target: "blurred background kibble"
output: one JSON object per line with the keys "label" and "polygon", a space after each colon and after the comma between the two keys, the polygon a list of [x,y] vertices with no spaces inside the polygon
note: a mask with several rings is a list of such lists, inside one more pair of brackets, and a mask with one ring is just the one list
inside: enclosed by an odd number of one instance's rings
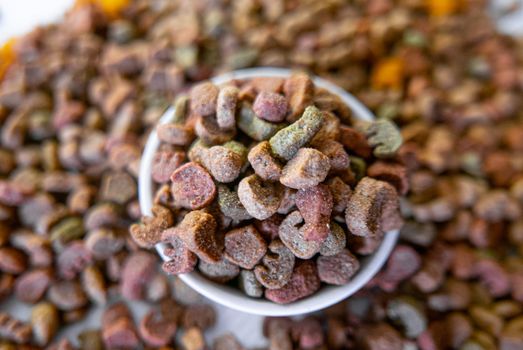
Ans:
{"label": "blurred background kibble", "polygon": [[[242,349],[247,340],[225,333],[211,340],[203,334],[218,324],[216,310],[179,280],[163,274],[160,259],[153,251],[142,250],[131,238],[128,228],[141,217],[137,196],[137,178],[142,146],[166,107],[197,82],[226,71],[253,66],[290,67],[327,78],[358,97],[380,118],[394,121],[400,128],[404,142],[392,166],[386,161],[367,169],[359,162],[360,174],[379,174],[402,194],[401,209],[405,224],[398,244],[382,271],[356,296],[322,312],[297,318],[266,318],[263,329],[268,349],[513,350],[523,349],[523,117],[521,106],[523,83],[523,39],[500,33],[488,11],[492,4],[479,0],[78,0],[61,20],[2,43],[0,55],[0,349],[188,349]],[[66,330],[81,322],[92,309],[102,306],[104,310],[95,327],[81,330],[79,336],[65,337]],[[372,239],[348,241],[349,249],[362,252],[374,249]],[[144,302],[149,311],[142,317],[134,317],[129,306]],[[518,10],[516,1],[494,16],[507,16]],[[21,314],[13,303],[31,312]]]}

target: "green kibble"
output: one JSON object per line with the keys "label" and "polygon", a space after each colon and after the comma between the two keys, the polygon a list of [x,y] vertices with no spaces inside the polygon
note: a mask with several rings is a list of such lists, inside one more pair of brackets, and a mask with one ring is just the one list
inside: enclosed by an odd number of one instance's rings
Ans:
{"label": "green kibble", "polygon": [[186,118],[188,107],[189,97],[186,95],[181,95],[176,98],[176,99],[174,103],[174,107],[175,109],[174,114],[170,122],[177,124],[179,124],[184,123]]}
{"label": "green kibble", "polygon": [[308,106],[305,110],[300,119],[275,134],[269,141],[273,153],[280,158],[287,160],[287,161],[294,157],[297,151],[311,140],[320,129],[323,123],[324,119],[322,112],[314,106]]}
{"label": "green kibble", "polygon": [[85,350],[100,350],[104,349],[103,341],[100,330],[86,330],[79,334],[78,338],[80,345],[80,349]]}
{"label": "green kibble", "polygon": [[244,104],[241,109],[238,121],[238,127],[246,134],[253,139],[257,141],[261,141],[269,139],[285,126],[282,124],[277,124],[268,122],[261,119],[257,117],[251,107]]}
{"label": "green kibble", "polygon": [[399,297],[389,302],[387,308],[387,315],[390,319],[403,327],[405,336],[412,339],[416,338],[426,329],[428,321],[421,304],[412,297]]}
{"label": "green kibble", "polygon": [[400,131],[394,123],[385,119],[381,119],[370,124],[367,128],[365,133],[367,134],[369,144],[374,148],[374,156],[378,158],[389,158],[395,155],[402,144],[403,140]]}
{"label": "green kibble", "polygon": [[218,204],[222,213],[226,216],[236,221],[247,220],[251,219],[252,217],[246,210],[240,201],[238,195],[236,191],[231,191],[227,186],[223,185],[218,185]]}
{"label": "green kibble", "polygon": [[367,168],[367,165],[364,159],[359,157],[354,156],[350,156],[350,168],[353,173],[358,181],[365,176]]}
{"label": "green kibble", "polygon": [[50,237],[51,241],[58,241],[63,244],[67,243],[76,239],[82,238],[85,232],[82,218],[76,217],[69,217],[62,220],[53,227],[50,231]]}
{"label": "green kibble", "polygon": [[245,161],[247,156],[247,149],[242,143],[235,141],[229,141],[222,145],[224,147],[240,155],[241,156],[243,161]]}
{"label": "green kibble", "polygon": [[174,54],[176,63],[182,68],[189,68],[195,66],[197,62],[198,58],[198,47],[195,45],[191,45],[189,46],[185,46],[176,48]]}

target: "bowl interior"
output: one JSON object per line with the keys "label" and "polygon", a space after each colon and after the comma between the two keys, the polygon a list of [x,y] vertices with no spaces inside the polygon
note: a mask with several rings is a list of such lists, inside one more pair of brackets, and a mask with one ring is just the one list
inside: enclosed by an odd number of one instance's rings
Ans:
{"label": "bowl interior", "polygon": [[[393,249],[399,234],[398,230],[387,232],[379,248],[372,254],[360,260],[361,268],[348,284],[341,286],[323,286],[317,293],[302,300],[286,305],[279,305],[267,300],[251,298],[245,295],[238,289],[210,281],[197,272],[179,275],[184,282],[199,293],[210,299],[227,307],[248,313],[269,316],[289,316],[312,312],[325,308],[346,298],[358,291],[376,274],[385,262]],[[142,215],[151,215],[154,192],[154,188],[151,173],[151,167],[154,155],[160,142],[154,129],[148,139],[143,152],[140,166],[139,187],[139,199]],[[339,87],[319,77],[312,77],[315,84],[339,96],[350,108],[356,118],[369,121],[374,119],[373,114],[356,98]],[[247,79],[255,77],[289,77],[292,71],[287,69],[275,68],[253,68],[226,73],[210,80],[219,85],[235,79]],[[159,122],[163,124],[169,122],[175,113],[172,106],[164,113]],[[170,260],[163,253],[166,244],[161,243],[156,245],[156,249],[163,260]]]}

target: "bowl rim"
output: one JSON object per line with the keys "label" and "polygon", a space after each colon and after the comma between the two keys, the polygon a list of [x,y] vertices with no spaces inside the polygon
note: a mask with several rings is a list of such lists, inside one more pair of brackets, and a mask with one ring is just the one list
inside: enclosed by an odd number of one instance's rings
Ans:
{"label": "bowl rim", "polygon": [[[382,242],[377,250],[372,254],[361,259],[359,270],[349,283],[341,286],[323,286],[314,294],[289,304],[278,304],[262,298],[258,299],[249,297],[236,288],[214,282],[206,278],[196,271],[178,275],[181,280],[202,295],[215,302],[235,310],[251,314],[266,316],[290,316],[313,312],[326,308],[347,298],[355,293],[371,280],[384,264],[393,250],[399,235],[399,230],[394,230],[386,233]],[[151,166],[154,155],[160,143],[155,127],[150,133],[143,151],[140,164],[138,184],[139,188],[139,202],[142,215],[150,216],[153,199],[153,183],[151,173]],[[221,85],[233,80],[240,80],[258,77],[274,77],[287,78],[293,73],[292,69],[264,67],[244,69],[225,73],[210,79],[214,84]],[[310,76],[315,85],[325,89],[340,97],[352,111],[357,119],[372,121],[375,117],[372,112],[351,94],[334,84],[316,76]],[[159,124],[167,123],[172,119],[175,111],[173,107],[169,107],[159,120]],[[154,246],[164,262],[170,260],[163,252],[167,244],[159,243]]]}

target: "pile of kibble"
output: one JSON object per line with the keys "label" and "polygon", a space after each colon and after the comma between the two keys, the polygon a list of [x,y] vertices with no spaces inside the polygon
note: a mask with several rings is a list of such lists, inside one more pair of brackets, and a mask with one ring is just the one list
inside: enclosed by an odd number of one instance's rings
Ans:
{"label": "pile of kibble", "polygon": [[[141,217],[136,197],[136,179],[143,142],[167,106],[197,83],[223,71],[252,66],[277,66],[298,68],[328,78],[359,97],[380,118],[399,124],[404,142],[396,157],[408,171],[408,194],[399,202],[405,222],[400,241],[384,269],[365,289],[346,302],[300,320],[267,318],[264,330],[271,350],[312,349],[522,350],[523,346],[523,123],[520,103],[523,86],[523,42],[497,33],[482,0],[341,0],[135,1],[120,9],[125,1],[93,0],[97,5],[82,0],[60,23],[37,29],[0,50],[0,123],[0,296],[3,304],[15,299],[32,307],[31,320],[20,320],[16,314],[0,311],[0,345],[3,349],[32,348],[71,349],[135,348],[142,343],[148,348],[217,349],[243,349],[239,342],[227,334],[206,345],[202,333],[214,324],[216,315],[177,279],[170,280],[162,273],[157,255],[139,248],[130,238],[129,227]],[[63,339],[59,331],[82,318],[96,305],[107,305],[99,329],[84,331],[78,339]],[[124,304],[130,300],[144,300],[150,304],[150,312],[136,323]]]}
{"label": "pile of kibble", "polygon": [[245,81],[234,81],[222,87],[204,81],[191,89],[189,97],[181,95],[176,99],[173,119],[157,127],[158,138],[162,141],[152,161],[152,178],[159,184],[152,209],[153,216],[144,216],[141,223],[130,227],[132,238],[141,246],[147,248],[161,242],[170,243],[163,253],[171,259],[163,265],[167,273],[180,274],[194,271],[197,265],[200,273],[214,282],[236,284],[250,297],[263,297],[280,304],[290,303],[315,293],[323,283],[337,285],[347,284],[360,267],[358,256],[371,255],[379,246],[387,232],[400,229],[403,223],[399,208],[398,192],[406,193],[408,183],[406,167],[394,161],[403,140],[399,131],[389,120],[361,123],[359,128],[351,127],[350,110],[339,97],[316,87],[307,75],[295,73],[288,78],[257,78]]}

